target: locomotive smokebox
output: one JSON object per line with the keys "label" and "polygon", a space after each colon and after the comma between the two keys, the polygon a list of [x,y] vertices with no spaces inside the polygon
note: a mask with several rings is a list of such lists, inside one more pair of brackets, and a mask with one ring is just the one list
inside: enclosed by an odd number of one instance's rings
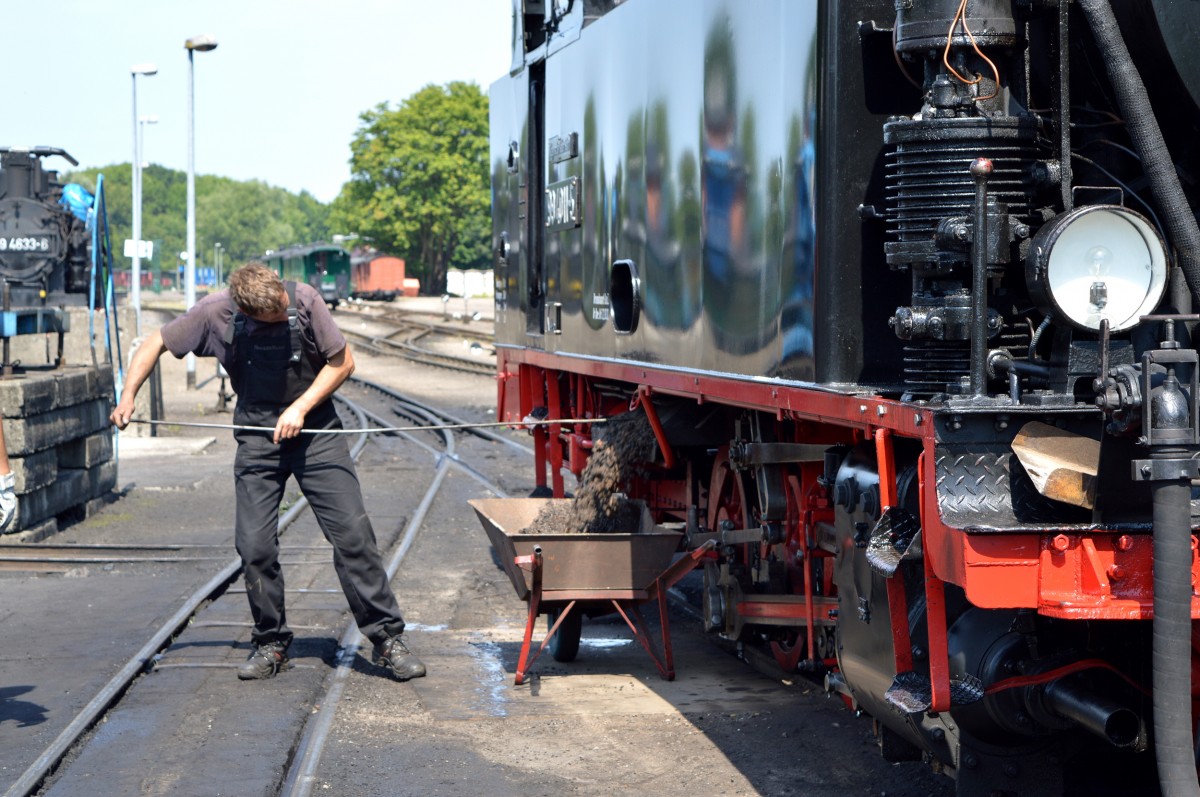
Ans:
{"label": "locomotive smokebox", "polygon": [[88,285],[88,236],[85,222],[74,216],[61,205],[62,188],[57,171],[43,168],[43,158],[51,156],[62,156],[75,166],[76,160],[61,149],[48,147],[22,148],[0,147],[0,276],[11,292],[12,306],[25,307],[83,303]]}

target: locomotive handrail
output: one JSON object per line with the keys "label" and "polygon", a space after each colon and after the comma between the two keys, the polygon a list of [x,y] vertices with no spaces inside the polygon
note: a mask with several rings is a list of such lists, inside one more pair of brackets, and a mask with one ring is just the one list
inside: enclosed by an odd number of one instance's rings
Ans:
{"label": "locomotive handrail", "polygon": [[[123,371],[119,335],[119,322],[114,322],[110,333],[110,320],[115,318],[115,305],[110,231],[108,227],[103,174],[98,174],[97,179],[97,188],[89,223],[91,230],[91,268],[89,282],[89,343],[92,355],[93,367],[99,368],[95,348],[95,317],[97,280],[103,276],[105,322],[104,337],[106,354],[114,370],[114,400],[118,400],[123,387]],[[115,344],[116,356],[112,356]]]}
{"label": "locomotive handrail", "polygon": [[40,146],[32,147],[4,146],[0,148],[0,153],[17,152],[25,152],[39,157],[60,156],[66,160],[73,166],[78,166],[79,162],[72,156],[63,149],[55,147]]}

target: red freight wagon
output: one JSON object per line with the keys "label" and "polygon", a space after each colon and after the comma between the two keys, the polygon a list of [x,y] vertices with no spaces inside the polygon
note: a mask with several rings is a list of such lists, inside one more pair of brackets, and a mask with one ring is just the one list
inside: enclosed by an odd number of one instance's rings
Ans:
{"label": "red freight wagon", "polygon": [[[380,256],[372,259],[354,263],[352,267],[356,298],[390,300],[399,295],[411,295],[407,289],[411,285],[415,287],[417,281],[405,279],[405,261],[401,258],[389,256]],[[411,289],[414,296],[416,291]]]}

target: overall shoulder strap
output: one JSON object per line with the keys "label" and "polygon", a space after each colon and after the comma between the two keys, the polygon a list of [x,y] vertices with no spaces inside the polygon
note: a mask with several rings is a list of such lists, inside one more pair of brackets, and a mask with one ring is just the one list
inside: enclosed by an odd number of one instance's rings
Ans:
{"label": "overall shoulder strap", "polygon": [[296,296],[296,282],[288,280],[284,282],[288,300],[287,317],[290,337],[291,349],[290,362],[297,363],[301,360],[303,349],[302,339],[300,334]]}
{"label": "overall shoulder strap", "polygon": [[233,307],[233,313],[223,335],[223,340],[226,345],[232,345],[237,335],[241,333],[245,324],[245,316],[237,307],[231,298],[230,303]]}

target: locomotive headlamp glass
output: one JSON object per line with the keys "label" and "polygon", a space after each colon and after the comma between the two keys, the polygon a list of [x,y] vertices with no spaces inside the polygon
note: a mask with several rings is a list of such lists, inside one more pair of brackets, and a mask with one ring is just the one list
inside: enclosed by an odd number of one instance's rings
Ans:
{"label": "locomotive headlamp glass", "polygon": [[1166,287],[1167,259],[1164,246],[1153,226],[1142,216],[1120,206],[1092,205],[1078,208],[1047,223],[1035,237],[1029,252],[1030,290],[1056,312],[1076,326],[1097,331],[1103,319],[1108,319],[1111,331],[1121,331],[1135,326],[1140,316],[1151,313],[1162,298]]}

